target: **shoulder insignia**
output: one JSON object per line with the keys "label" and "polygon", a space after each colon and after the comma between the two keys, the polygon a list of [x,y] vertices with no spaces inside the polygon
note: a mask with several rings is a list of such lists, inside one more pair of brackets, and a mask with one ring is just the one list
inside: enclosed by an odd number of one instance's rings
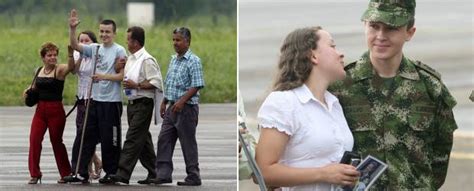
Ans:
{"label": "shoulder insignia", "polygon": [[427,72],[435,77],[439,80],[441,80],[441,74],[439,73],[435,70],[429,66],[419,61],[414,61],[416,62],[413,62],[416,67],[421,69]]}

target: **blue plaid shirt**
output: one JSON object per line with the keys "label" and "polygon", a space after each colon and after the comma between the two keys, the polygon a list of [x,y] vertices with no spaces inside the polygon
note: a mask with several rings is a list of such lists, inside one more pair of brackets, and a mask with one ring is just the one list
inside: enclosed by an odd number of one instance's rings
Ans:
{"label": "blue plaid shirt", "polygon": [[[203,76],[202,65],[199,57],[192,53],[192,52],[189,48],[182,58],[177,58],[177,55],[173,55],[168,69],[165,81],[165,99],[172,101],[178,101],[181,97],[185,95],[188,90],[193,87],[200,89],[204,87],[204,81]],[[185,103],[192,104],[199,104],[199,91],[190,99]]]}

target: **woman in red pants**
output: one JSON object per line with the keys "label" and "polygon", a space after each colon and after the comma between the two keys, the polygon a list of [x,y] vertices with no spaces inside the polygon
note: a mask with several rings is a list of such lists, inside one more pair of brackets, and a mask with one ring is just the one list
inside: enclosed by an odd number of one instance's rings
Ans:
{"label": "woman in red pants", "polygon": [[[57,60],[59,49],[55,44],[48,42],[41,46],[40,54],[43,64],[34,83],[32,88],[38,89],[39,95],[39,101],[32,121],[30,133],[29,164],[29,170],[31,178],[28,184],[36,184],[41,181],[42,174],[39,165],[42,147],[42,142],[47,129],[48,130],[57,166],[61,177],[57,183],[64,183],[62,177],[69,175],[71,171],[66,149],[62,138],[65,125],[65,113],[62,102],[62,96],[65,78],[74,67],[72,48],[69,52],[69,64],[57,64]],[[23,96],[27,96],[24,92]]]}

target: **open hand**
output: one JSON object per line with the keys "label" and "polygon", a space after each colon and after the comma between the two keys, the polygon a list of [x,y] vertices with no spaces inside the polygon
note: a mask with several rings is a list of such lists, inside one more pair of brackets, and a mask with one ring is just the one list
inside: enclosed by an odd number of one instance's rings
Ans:
{"label": "open hand", "polygon": [[70,29],[71,28],[75,28],[79,25],[80,21],[77,15],[77,11],[74,9],[72,9],[70,13],[69,22]]}

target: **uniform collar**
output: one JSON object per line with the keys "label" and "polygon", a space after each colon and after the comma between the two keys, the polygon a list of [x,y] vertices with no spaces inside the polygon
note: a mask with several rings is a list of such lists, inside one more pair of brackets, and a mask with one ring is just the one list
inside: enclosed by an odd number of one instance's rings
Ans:
{"label": "uniform collar", "polygon": [[[369,52],[365,52],[362,56],[356,63],[353,73],[352,73],[354,81],[358,81],[373,77],[375,73],[375,72],[371,63],[370,59]],[[404,78],[412,80],[419,80],[420,78],[418,73],[413,63],[403,55],[401,63],[397,75]]]}
{"label": "uniform collar", "polygon": [[355,80],[353,81],[358,81],[373,77],[374,73],[373,67],[370,61],[369,52],[365,52],[361,57],[356,63],[354,69],[354,70],[352,73],[352,78]]}
{"label": "uniform collar", "polygon": [[399,70],[399,75],[404,78],[412,80],[419,80],[420,78],[420,77],[417,71],[413,62],[403,56],[401,64]]}

